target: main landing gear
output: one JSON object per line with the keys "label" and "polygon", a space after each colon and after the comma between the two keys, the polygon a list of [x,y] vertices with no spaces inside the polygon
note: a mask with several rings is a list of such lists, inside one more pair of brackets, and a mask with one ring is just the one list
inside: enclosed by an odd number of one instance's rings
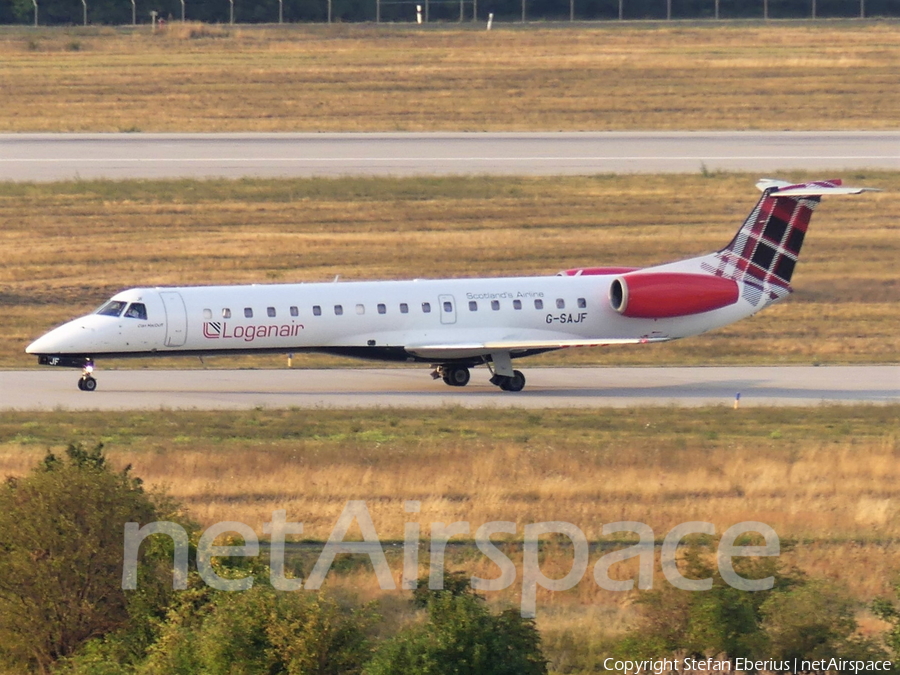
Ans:
{"label": "main landing gear", "polygon": [[450,386],[462,387],[467,385],[470,380],[470,372],[468,367],[464,366],[449,364],[451,365],[438,365],[432,373],[433,379],[442,378],[445,383]]}
{"label": "main landing gear", "polygon": [[524,388],[525,384],[525,378],[522,371],[514,370],[512,376],[506,376],[494,374],[490,380],[491,383],[497,386],[503,391],[518,392]]}
{"label": "main landing gear", "polygon": [[[504,391],[513,392],[520,392],[525,387],[525,377],[521,371],[513,370],[508,362],[504,363],[501,356],[493,361],[485,361],[492,375],[490,382]],[[467,366],[452,364],[441,364],[436,366],[431,374],[434,379],[441,378],[448,386],[462,387],[467,385],[470,380],[470,371]]]}
{"label": "main landing gear", "polygon": [[81,378],[78,381],[78,386],[79,390],[91,392],[96,390],[97,386],[97,380],[92,375],[94,367],[92,362],[90,361],[84,364]]}
{"label": "main landing gear", "polygon": [[485,363],[491,371],[492,375],[490,382],[504,391],[513,392],[519,392],[525,387],[525,377],[520,371],[512,369],[511,354],[507,351],[500,351],[491,354],[490,361],[485,357]]}

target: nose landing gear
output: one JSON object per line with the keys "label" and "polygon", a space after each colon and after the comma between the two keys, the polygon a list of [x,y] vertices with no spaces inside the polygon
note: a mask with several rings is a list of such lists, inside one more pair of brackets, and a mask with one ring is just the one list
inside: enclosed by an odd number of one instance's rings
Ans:
{"label": "nose landing gear", "polygon": [[81,378],[78,381],[78,386],[79,390],[92,392],[96,390],[97,386],[97,380],[92,375],[94,367],[93,362],[89,361],[84,364]]}

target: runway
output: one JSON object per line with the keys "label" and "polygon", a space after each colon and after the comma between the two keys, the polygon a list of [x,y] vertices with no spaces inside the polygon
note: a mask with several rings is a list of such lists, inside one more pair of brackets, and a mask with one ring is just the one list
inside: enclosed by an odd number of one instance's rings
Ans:
{"label": "runway", "polygon": [[900,132],[655,132],[287,134],[0,134],[0,181],[50,181],[80,179],[116,179],[286,177],[358,175],[453,175],[457,174],[540,175],[619,173],[694,173],[706,170],[747,171],[766,177],[784,170],[835,172],[864,169],[900,170]]}
{"label": "runway", "polygon": [[99,389],[91,393],[77,391],[78,370],[61,369],[0,372],[0,410],[122,410],[191,409],[206,410],[266,408],[433,408],[450,406],[522,409],[536,408],[733,405],[738,393],[741,406],[808,406],[826,403],[900,403],[900,366],[764,367],[737,367],[531,368],[519,363],[528,380],[524,391],[517,393],[502,392],[487,382],[488,374],[482,367],[473,371],[471,384],[464,388],[453,388],[430,378],[428,368],[296,370],[260,370],[98,371]]}

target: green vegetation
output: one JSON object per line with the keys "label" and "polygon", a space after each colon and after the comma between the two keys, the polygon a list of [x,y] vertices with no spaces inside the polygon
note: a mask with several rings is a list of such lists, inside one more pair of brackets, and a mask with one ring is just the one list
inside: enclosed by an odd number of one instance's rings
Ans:
{"label": "green vegetation", "polygon": [[428,618],[424,623],[406,628],[382,645],[366,670],[367,675],[394,675],[401,673],[426,675],[546,675],[546,661],[540,647],[540,637],[533,620],[522,618],[516,610],[508,609],[495,616],[485,606],[483,598],[474,593],[461,575],[456,575],[452,586],[444,582],[445,590],[427,590],[428,577],[420,579],[414,595],[417,604],[426,608]]}
{"label": "green vegetation", "polygon": [[[367,25],[233,27],[170,23],[166,30],[101,28],[11,29],[0,32],[0,55],[4,70],[3,95],[0,99],[0,131],[192,132],[251,131],[522,131],[770,129],[813,130],[896,129],[900,99],[896,78],[900,61],[900,27],[894,22],[742,23],[694,25],[679,22],[645,26],[610,21],[589,26],[510,26],[498,22],[490,33],[461,26]],[[128,3],[117,3],[122,12],[129,12]],[[16,0],[31,12],[29,0]]]}
{"label": "green vegetation", "polygon": [[19,479],[10,478],[0,491],[0,664],[10,669],[47,671],[56,660],[69,656],[87,640],[128,626],[130,643],[136,648],[144,647],[153,622],[172,594],[166,586],[166,575],[171,580],[171,553],[162,541],[148,546],[138,571],[141,579],[140,590],[127,594],[121,588],[123,549],[122,526],[128,521],[182,520],[170,501],[143,490],[140,479],[132,476],[128,467],[118,473],[108,467],[99,445],[92,451],[70,444],[63,459],[49,452],[30,474]]}
{"label": "green vegetation", "polygon": [[[296,180],[71,182],[48,185],[0,184],[0,229],[3,233],[5,265],[0,270],[0,366],[18,368],[35,363],[22,353],[27,343],[54,325],[95,308],[114,292],[134,286],[331,281],[338,273],[344,280],[549,274],[576,266],[615,265],[646,266],[716,250],[728,242],[756,201],[756,176],[746,174],[615,176],[536,178],[475,177],[423,178],[356,178]],[[849,182],[885,188],[886,192],[827,200],[815,214],[794,279],[795,295],[749,320],[688,340],[660,345],[599,349],[567,350],[528,360],[533,364],[682,364],[896,362],[900,357],[895,307],[900,297],[895,271],[900,245],[896,232],[900,206],[892,191],[898,174],[881,172],[843,176]],[[284,367],[284,357],[207,360],[212,367]],[[197,359],[120,362],[123,367],[201,367]],[[324,356],[297,356],[297,368],[347,363]],[[822,176],[792,173],[784,177],[797,180]]]}
{"label": "green vegetation", "polygon": [[735,569],[740,576],[749,579],[772,578],[770,590],[751,592],[738,590],[726,584],[705,548],[695,542],[683,556],[684,576],[690,579],[712,579],[712,589],[702,592],[691,592],[668,586],[641,594],[637,600],[640,610],[636,627],[619,644],[623,656],[669,657],[677,652],[694,659],[717,658],[786,662],[792,664],[794,660],[847,659],[871,661],[888,659],[888,655],[877,640],[860,637],[856,613],[862,607],[832,582],[811,579],[794,569],[788,569],[776,558],[739,558]]}
{"label": "green vegetation", "polygon": [[[601,524],[631,519],[649,524],[658,542],[675,524],[699,519],[714,523],[718,533],[742,520],[761,520],[775,529],[783,542],[780,573],[792,578],[799,569],[810,583],[784,603],[760,601],[718,587],[679,630],[696,636],[697,649],[712,649],[728,636],[709,631],[709,617],[740,610],[729,621],[750,622],[756,639],[771,645],[797,645],[798,636],[824,634],[846,646],[877,637],[896,623],[895,602],[883,601],[885,624],[865,607],[878,598],[890,598],[900,567],[900,523],[895,496],[900,479],[899,406],[860,406],[803,408],[680,408],[512,411],[451,408],[423,412],[418,410],[296,410],[1,413],[0,418],[0,475],[24,479],[50,448],[58,456],[73,439],[88,448],[105,442],[110,468],[131,465],[151,492],[165,488],[203,528],[227,519],[247,523],[259,534],[275,509],[286,509],[290,522],[304,522],[303,549],[288,554],[289,569],[299,576],[310,569],[348,499],[365,499],[382,541],[402,542],[406,522],[420,522],[423,541],[429,537],[428,523],[468,520],[475,527],[493,520],[515,521],[520,536],[497,543],[521,570],[521,535],[524,524],[560,520],[577,524],[592,543],[591,563],[616,543],[601,535]],[[679,596],[664,590],[657,601],[634,602],[637,594],[602,591],[588,579],[565,593],[539,592],[537,625],[550,672],[592,672],[657,604],[680,606]],[[400,632],[424,650],[431,639],[403,627],[428,624],[427,594],[417,609],[401,591],[380,591],[366,558],[340,556],[315,602],[325,610],[337,603],[336,623],[358,625],[374,650]],[[484,578],[495,578],[497,569],[474,549],[470,535],[453,538],[446,554],[446,569]],[[139,640],[112,634],[81,655],[107,659],[112,654],[135,654],[160,633]],[[542,550],[542,569],[549,577],[562,578],[571,566],[571,549],[554,545]],[[493,617],[520,605],[518,583],[506,590],[487,594],[485,609]],[[184,608],[167,607],[168,634],[175,634],[192,596],[183,594]],[[370,603],[383,618],[370,625],[358,611]],[[632,579],[637,568],[627,562],[612,572],[615,578]],[[262,559],[249,568],[261,584],[269,578]],[[403,565],[396,545],[386,551],[392,571]],[[468,606],[463,614],[475,622],[488,621],[486,613]],[[278,611],[278,602],[261,590],[256,602]],[[422,542],[419,574],[428,573],[427,544]],[[216,615],[216,594],[196,599]],[[405,500],[420,500],[420,514],[405,513]],[[197,635],[182,643],[191,654],[200,652]],[[803,624],[803,620],[833,616],[836,624]],[[656,570],[654,588],[667,583]],[[190,626],[206,625],[201,612]]]}
{"label": "green vegetation", "polygon": [[[192,569],[186,590],[172,591],[166,581],[171,555],[166,536],[154,535],[144,544],[138,591],[120,590],[121,530],[125,522],[174,517],[172,502],[145,493],[136,477],[110,468],[99,446],[90,452],[71,444],[65,461],[50,453],[23,478],[10,481],[0,495],[3,507],[0,603],[0,668],[8,672],[67,673],[71,675],[226,675],[238,672],[250,675],[373,675],[406,674],[539,675],[550,672],[589,672],[600,667],[600,654],[581,654],[581,667],[559,665],[552,648],[545,654],[536,623],[510,608],[495,613],[471,588],[465,571],[445,575],[444,590],[426,590],[427,575],[403,601],[387,596],[363,605],[354,592],[277,592],[268,585],[267,558],[213,558],[216,575],[234,578],[250,576],[255,581],[251,589],[232,593],[211,589]],[[639,608],[632,630],[606,639],[606,654],[628,658],[662,657],[773,660],[848,658],[863,661],[897,658],[895,604],[880,598],[872,609],[888,622],[888,630],[863,636],[856,617],[862,606],[835,582],[811,578],[775,558],[739,558],[736,573],[747,579],[773,578],[771,589],[752,593],[734,589],[723,581],[711,555],[715,540],[694,540],[685,548],[680,565],[685,578],[713,578],[711,591],[686,592],[664,584],[653,590],[630,593]],[[354,576],[347,566],[337,566],[331,576]]]}

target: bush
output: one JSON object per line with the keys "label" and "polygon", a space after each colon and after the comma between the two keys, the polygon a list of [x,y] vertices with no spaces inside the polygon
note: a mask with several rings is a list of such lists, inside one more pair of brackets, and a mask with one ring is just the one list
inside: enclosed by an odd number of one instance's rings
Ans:
{"label": "bush", "polygon": [[138,569],[142,579],[141,590],[126,592],[121,588],[124,523],[131,521],[145,522],[176,519],[175,506],[161,497],[144,492],[140,480],[131,476],[129,468],[117,473],[108,466],[99,445],[91,451],[70,444],[63,459],[51,453],[24,479],[9,479],[0,491],[0,664],[15,672],[36,669],[47,671],[54,662],[73,653],[83,642],[131,624],[135,629],[132,642],[124,647],[139,653],[149,640],[154,615],[161,613],[171,592],[172,554],[163,541],[145,543]]}
{"label": "bush", "polygon": [[365,671],[369,675],[543,675],[547,673],[546,661],[541,650],[539,634],[532,619],[524,619],[514,610],[508,610],[496,615],[490,613],[481,598],[474,594],[468,584],[458,583],[461,578],[452,576],[444,585],[448,590],[424,591],[425,579],[420,580],[416,601],[425,601],[428,620],[423,624],[405,629],[381,647]]}
{"label": "bush", "polygon": [[856,636],[858,625],[855,618],[856,604],[845,594],[831,584],[821,581],[811,581],[803,585],[772,596],[761,607],[763,617],[762,628],[767,638],[767,653],[776,660],[814,660],[835,658],[873,660],[886,658],[884,652],[875,645]]}
{"label": "bush", "polygon": [[885,658],[884,651],[876,644],[857,635],[856,604],[836,587],[823,581],[809,580],[797,571],[785,571],[774,557],[737,559],[734,568],[743,577],[755,579],[773,576],[775,581],[772,590],[751,592],[738,590],[726,584],[716,569],[706,561],[699,546],[691,546],[685,557],[686,576],[692,578],[713,578],[713,587],[708,591],[689,592],[670,587],[642,594],[638,600],[642,614],[637,629],[618,645],[622,654],[654,656],[671,656],[677,653],[694,658],[718,657],[784,661],[830,659],[880,660]]}
{"label": "bush", "polygon": [[283,673],[287,675],[334,675],[359,673],[371,653],[365,631],[373,619],[366,610],[348,611],[324,596],[303,592],[278,592],[262,583],[246,591],[230,593],[201,587],[180,593],[146,662],[136,671],[144,675],[190,675],[201,673],[207,675]]}
{"label": "bush", "polygon": [[752,658],[765,652],[766,638],[761,629],[761,607],[770,596],[803,583],[803,578],[797,573],[784,571],[774,557],[735,559],[735,571],[747,579],[757,579],[773,576],[775,580],[772,590],[751,592],[736,589],[726,583],[715,566],[709,563],[701,546],[695,543],[689,547],[685,555],[683,576],[695,579],[713,578],[711,590],[693,592],[666,585],[659,590],[647,591],[639,595],[637,601],[640,611],[638,627],[624,639],[620,646],[624,654],[639,654],[649,656],[666,656],[678,652],[694,658],[723,655],[727,658],[745,657]]}
{"label": "bush", "polygon": [[[872,610],[878,617],[887,622],[890,626],[885,636],[885,642],[892,655],[895,660],[900,659],[900,607],[893,600],[886,598],[879,598],[872,604]],[[900,598],[900,580],[894,584],[894,593],[896,597]]]}

